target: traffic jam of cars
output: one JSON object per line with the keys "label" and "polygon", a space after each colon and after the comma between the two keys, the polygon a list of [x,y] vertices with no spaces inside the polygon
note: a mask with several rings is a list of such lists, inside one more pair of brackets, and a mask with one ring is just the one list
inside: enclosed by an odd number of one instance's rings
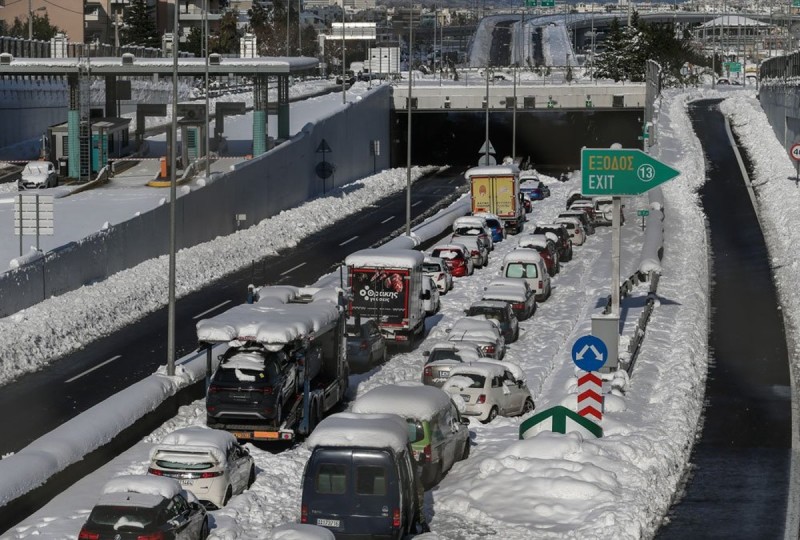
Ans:
{"label": "traffic jam of cars", "polygon": [[[299,522],[281,527],[316,528],[331,537],[398,538],[429,530],[423,510],[425,490],[435,488],[456,463],[469,458],[475,433],[498,418],[531,415],[536,406],[522,367],[504,359],[524,331],[535,332],[539,304],[550,300],[562,264],[570,261],[604,218],[602,205],[586,197],[573,197],[554,222],[534,222],[536,203],[527,211],[524,190],[532,202],[547,199],[551,191],[531,172],[504,165],[473,168],[466,172],[472,195],[471,214],[454,220],[451,233],[424,253],[406,249],[364,249],[351,254],[345,259],[346,287],[265,286],[253,291],[246,303],[197,323],[198,350],[211,355],[216,345],[227,345],[210,380],[205,400],[205,424],[175,429],[151,447],[146,473],[117,477],[107,484],[79,533],[80,540],[112,538],[205,538],[214,531],[213,512],[226,507],[232,498],[248,491],[260,474],[272,474],[256,466],[249,444],[301,443],[310,452],[303,468]],[[494,248],[504,244],[499,272],[483,283],[472,304],[459,307],[464,316],[450,322],[440,315],[450,292],[476,272],[487,272]],[[402,352],[420,359],[413,379],[366,388],[353,388]]]}

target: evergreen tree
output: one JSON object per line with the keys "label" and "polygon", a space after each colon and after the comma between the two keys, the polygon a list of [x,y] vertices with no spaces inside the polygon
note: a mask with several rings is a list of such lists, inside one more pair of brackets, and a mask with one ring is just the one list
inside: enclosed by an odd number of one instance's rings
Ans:
{"label": "evergreen tree", "polygon": [[180,50],[191,53],[198,57],[202,57],[203,41],[203,32],[201,28],[197,26],[193,26],[188,33],[185,43],[180,43]]}
{"label": "evergreen tree", "polygon": [[[45,12],[44,16],[40,16],[35,13],[32,14],[32,22],[33,20],[32,31],[33,39],[48,41],[61,31],[57,26],[51,25],[48,14]],[[29,34],[28,19],[22,20],[17,17],[10,29],[4,22],[0,30],[0,35],[5,35],[22,38],[27,38]]]}
{"label": "evergreen tree", "polygon": [[214,45],[209,47],[212,51],[221,54],[233,54],[238,52],[240,35],[237,27],[238,11],[234,10],[232,11],[226,11],[223,15],[220,21],[219,31],[214,41]]}
{"label": "evergreen tree", "polygon": [[121,32],[120,38],[122,45],[132,45],[158,48],[161,44],[153,14],[153,8],[149,7],[146,0],[132,0],[130,7],[126,12],[123,19],[124,24]]}
{"label": "evergreen tree", "polygon": [[608,36],[604,43],[605,49],[603,53],[597,55],[594,64],[596,78],[607,78],[616,81],[623,80],[624,76],[625,52],[625,38],[618,20],[615,16],[611,23]]}

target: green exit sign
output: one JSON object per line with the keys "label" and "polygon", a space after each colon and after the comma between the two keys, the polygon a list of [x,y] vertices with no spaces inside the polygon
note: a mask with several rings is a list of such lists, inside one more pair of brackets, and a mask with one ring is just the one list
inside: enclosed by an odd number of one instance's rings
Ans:
{"label": "green exit sign", "polygon": [[[537,0],[525,0],[525,6],[528,7],[536,7],[538,4]],[[800,3],[800,0],[796,0],[799,1]]]}
{"label": "green exit sign", "polygon": [[657,160],[638,149],[593,149],[583,148],[581,154],[582,194],[587,195],[608,195],[612,196],[629,195],[638,195],[647,191],[678,176],[680,172]]}
{"label": "green exit sign", "polygon": [[541,6],[544,7],[554,7],[555,5],[555,0],[542,0],[541,2]]}
{"label": "green exit sign", "polygon": [[800,8],[800,0],[792,0],[792,7],[795,8]]}
{"label": "green exit sign", "polygon": [[643,209],[645,210],[638,210],[637,213],[638,216],[644,217],[649,215],[649,210]]}

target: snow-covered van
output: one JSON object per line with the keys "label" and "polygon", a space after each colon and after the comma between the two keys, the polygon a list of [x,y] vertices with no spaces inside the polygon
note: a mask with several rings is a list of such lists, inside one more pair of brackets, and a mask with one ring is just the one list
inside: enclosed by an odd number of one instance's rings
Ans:
{"label": "snow-covered van", "polygon": [[470,184],[471,194],[471,209],[473,214],[490,213],[499,217],[503,222],[507,231],[516,234],[522,230],[525,214],[520,192],[519,169],[513,164],[506,165],[473,167],[465,173],[465,177]]}
{"label": "snow-covered van", "polygon": [[329,528],[338,538],[382,538],[398,540],[416,532],[421,523],[423,494],[409,443],[407,421],[396,414],[369,414],[337,413],[325,419],[305,442],[312,452],[303,473],[300,522]]}
{"label": "snow-covered van", "polygon": [[423,302],[427,296],[422,287],[424,255],[419,251],[398,249],[366,249],[351,254],[345,260],[351,294],[347,315],[372,319],[376,321],[388,343],[412,346],[415,340],[422,337],[424,331],[425,309]]}
{"label": "snow-covered van", "polygon": [[532,249],[515,249],[506,254],[504,257],[500,272],[502,277],[509,278],[525,279],[529,284],[531,288],[535,292],[537,301],[543,301],[550,297],[551,289],[550,276],[546,269],[545,263],[536,250]]}
{"label": "snow-covered van", "polygon": [[206,398],[207,424],[212,427],[229,431],[239,439],[292,440],[297,434],[307,435],[328,411],[342,401],[347,389],[349,372],[346,361],[344,298],[343,290],[335,288],[301,288],[289,286],[262,287],[254,293],[254,303],[237,306],[217,316],[197,322],[198,341],[210,357],[214,344],[225,343],[229,345],[212,377]]}

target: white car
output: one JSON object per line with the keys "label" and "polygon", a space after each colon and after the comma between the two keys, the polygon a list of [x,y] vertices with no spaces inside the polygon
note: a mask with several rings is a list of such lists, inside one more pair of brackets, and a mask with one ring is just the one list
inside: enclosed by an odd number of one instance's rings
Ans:
{"label": "white car", "polygon": [[445,294],[453,288],[453,277],[447,265],[442,258],[429,256],[425,256],[423,264],[423,273],[432,278],[438,289],[441,294]]}
{"label": "white car", "polygon": [[423,301],[423,305],[427,316],[433,315],[439,311],[441,306],[440,301],[439,290],[436,284],[431,277],[427,275],[423,275],[422,291],[424,296]]}
{"label": "white car", "polygon": [[536,250],[532,249],[522,249],[518,248],[507,253],[504,257],[500,272],[501,276],[506,278],[525,279],[535,293],[537,301],[543,301],[549,298],[551,293],[551,281],[543,260]]}
{"label": "white car", "polygon": [[459,342],[465,341],[477,344],[481,349],[484,356],[488,356],[498,359],[502,359],[505,353],[505,340],[500,329],[497,324],[484,318],[477,318],[465,317],[455,322],[453,326],[445,331],[448,333],[448,341]]}
{"label": "white car", "polygon": [[516,377],[506,366],[501,363],[478,362],[469,364],[456,365],[450,371],[450,377],[441,388],[452,395],[459,395],[465,403],[465,410],[461,413],[466,416],[475,416],[480,422],[489,423],[499,415],[507,416],[520,415],[531,412],[536,408],[533,399],[524,381]]}
{"label": "white car", "polygon": [[42,189],[58,186],[58,179],[57,172],[53,163],[46,161],[33,161],[26,164],[21,173],[20,179],[18,181],[18,187],[20,190],[33,189]]}
{"label": "white car", "polygon": [[256,472],[254,462],[247,449],[240,445],[232,434],[224,431],[197,426],[193,426],[174,431],[165,437],[162,441],[151,449],[148,474],[177,479],[184,488],[192,493],[203,503],[218,508],[225,506],[230,498],[249,488],[255,480]]}
{"label": "white car", "polygon": [[584,244],[586,240],[586,233],[579,219],[568,217],[559,217],[554,220],[554,223],[559,223],[564,225],[570,234],[573,245],[577,245],[579,246]]}
{"label": "white car", "polygon": [[453,236],[477,236],[483,239],[488,245],[490,251],[494,249],[492,231],[483,215],[479,215],[463,216],[458,218],[454,221],[452,226],[453,232]]}

